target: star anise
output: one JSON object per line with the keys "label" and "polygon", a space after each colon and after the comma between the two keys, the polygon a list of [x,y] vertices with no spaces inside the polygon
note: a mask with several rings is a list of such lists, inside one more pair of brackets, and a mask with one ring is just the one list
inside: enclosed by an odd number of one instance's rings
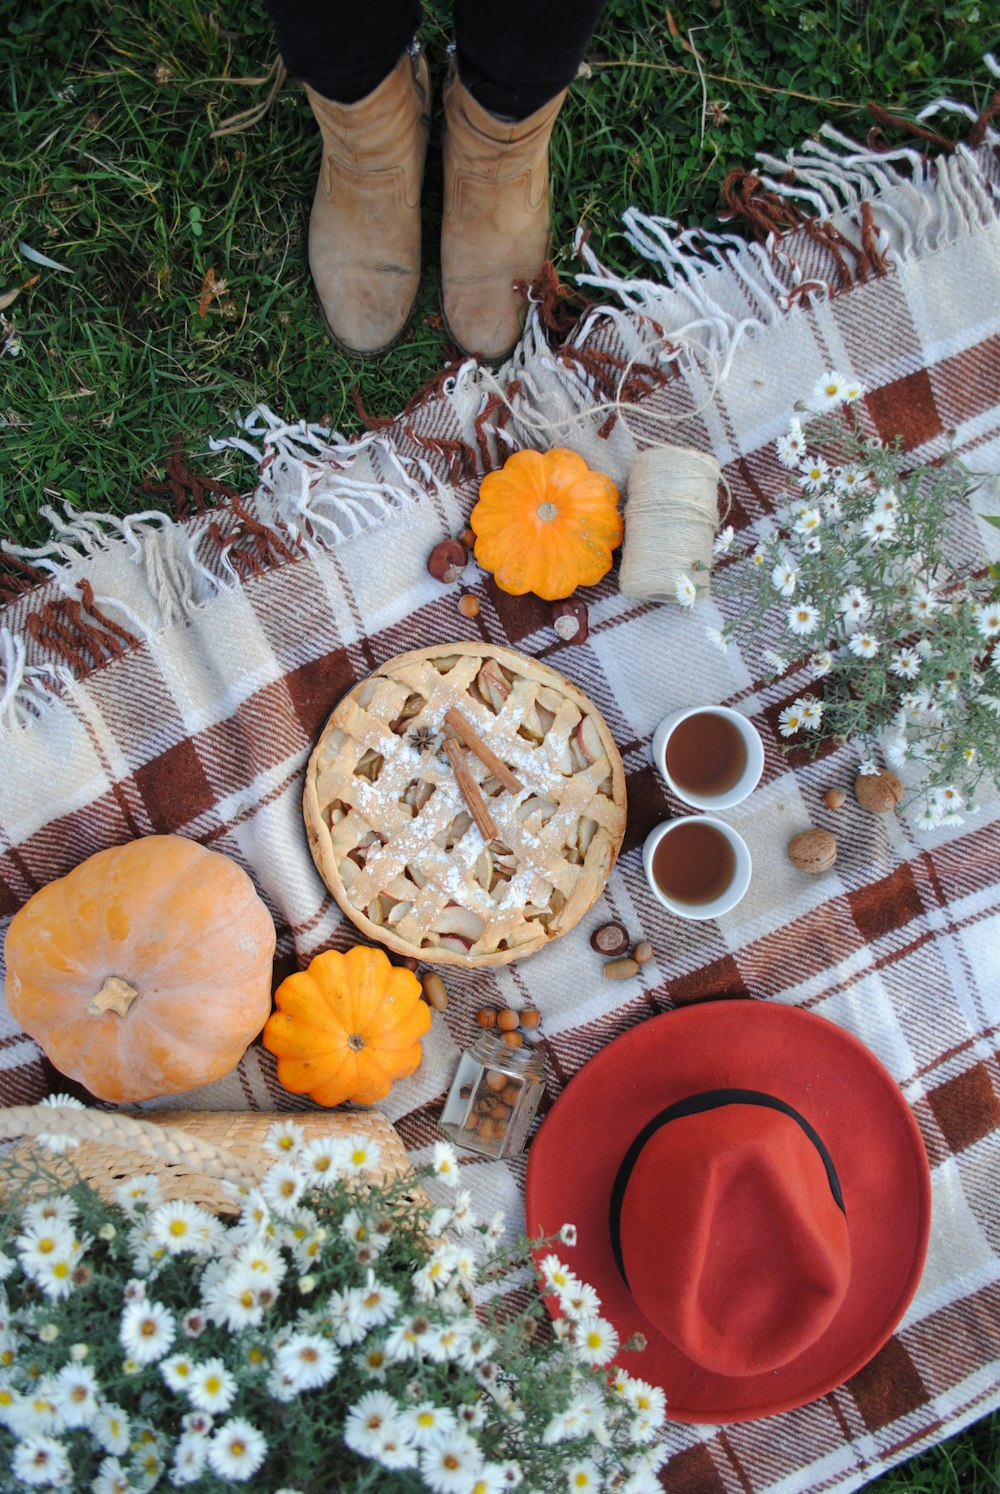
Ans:
{"label": "star anise", "polygon": [[423,726],[414,729],[407,735],[412,747],[421,752],[429,750],[436,742],[437,734],[431,727]]}

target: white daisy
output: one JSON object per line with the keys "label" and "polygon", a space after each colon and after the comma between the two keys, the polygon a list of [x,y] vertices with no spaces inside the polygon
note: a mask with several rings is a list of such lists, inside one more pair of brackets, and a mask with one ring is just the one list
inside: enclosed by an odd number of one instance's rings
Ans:
{"label": "white daisy", "polygon": [[558,1235],[560,1242],[571,1249],[577,1245],[577,1228],[575,1224],[569,1223],[564,1223],[560,1228]]}
{"label": "white daisy", "polygon": [[788,431],[779,436],[776,441],[776,448],[778,460],[782,467],[788,470],[795,470],[799,465],[806,451],[806,444],[801,425],[797,420],[792,420]]}
{"label": "white daisy", "polygon": [[989,639],[1000,633],[1000,603],[994,602],[975,605],[972,610],[978,632],[985,639]]}
{"label": "white daisy", "polygon": [[729,649],[729,644],[723,631],[715,627],[707,626],[704,630],[705,636],[710,645],[718,650],[721,654],[727,654]]}
{"label": "white daisy", "polygon": [[92,1423],[99,1409],[99,1385],[94,1372],[86,1366],[71,1363],[64,1366],[52,1379],[50,1393],[65,1427],[85,1427]]}
{"label": "white daisy", "polygon": [[952,785],[935,788],[932,793],[932,802],[942,815],[949,815],[957,812],[964,808],[964,799],[960,792]]}
{"label": "white daisy", "polygon": [[851,652],[858,657],[867,659],[875,656],[879,650],[879,644],[876,638],[866,630],[862,629],[852,634],[848,642],[848,646]]}
{"label": "white daisy", "polygon": [[915,617],[926,618],[932,615],[939,607],[934,593],[922,583],[917,583],[914,587],[910,602],[910,610]]}
{"label": "white daisy", "polygon": [[778,594],[784,597],[791,597],[795,592],[797,581],[797,569],[786,561],[771,569],[771,581]]}
{"label": "white daisy", "polygon": [[349,1175],[358,1175],[366,1171],[374,1171],[378,1169],[381,1157],[381,1147],[375,1139],[359,1135],[352,1135],[346,1139],[343,1157],[344,1170]]}
{"label": "white daisy", "polygon": [[237,1381],[227,1368],[221,1358],[214,1357],[194,1366],[186,1386],[189,1401],[196,1410],[211,1413],[225,1412],[231,1405],[236,1395],[238,1387]]}
{"label": "white daisy", "polygon": [[878,776],[880,771],[878,764],[874,759],[868,758],[864,758],[859,764],[859,774],[862,776]]}
{"label": "white daisy", "polygon": [[927,803],[917,819],[917,827],[928,832],[940,826],[942,817],[939,809],[931,803]]}
{"label": "white daisy", "polygon": [[11,1471],[18,1482],[31,1486],[60,1486],[68,1484],[72,1478],[72,1470],[65,1444],[52,1437],[41,1435],[28,1437],[16,1446],[11,1462]]}
{"label": "white daisy", "polygon": [[49,1197],[27,1204],[22,1211],[20,1226],[22,1231],[41,1228],[46,1225],[61,1225],[72,1229],[79,1211],[71,1198],[63,1195]]}
{"label": "white daisy", "polygon": [[593,1494],[602,1487],[603,1481],[597,1467],[591,1459],[581,1459],[569,1464],[566,1471],[566,1488],[572,1494]]}
{"label": "white daisy", "polygon": [[811,664],[814,674],[817,678],[822,677],[829,673],[833,665],[833,659],[832,654],[828,651],[822,651],[811,658]]}
{"label": "white daisy", "polygon": [[837,408],[847,400],[848,379],[837,371],[828,370],[815,384],[809,402],[810,408],[819,413],[827,412]]}
{"label": "white daisy", "polygon": [[413,1407],[404,1409],[400,1418],[410,1441],[418,1448],[428,1447],[444,1437],[452,1436],[458,1429],[458,1423],[454,1412],[431,1401],[423,1401]]}
{"label": "white daisy", "polygon": [[483,1464],[468,1487],[468,1494],[502,1494],[502,1491],[515,1487],[522,1480],[519,1474],[513,1483],[509,1472],[510,1466],[488,1462]]}
{"label": "white daisy", "polygon": [[896,523],[895,514],[887,513],[873,512],[862,521],[861,530],[865,537],[874,545],[884,543],[893,538],[896,532]]}
{"label": "white daisy", "polygon": [[185,1200],[176,1200],[159,1205],[149,1213],[148,1226],[152,1240],[164,1246],[168,1254],[173,1255],[203,1249],[207,1237],[213,1234],[212,1227],[216,1222],[208,1212]]}
{"label": "white daisy", "polygon": [[260,1185],[260,1192],[267,1205],[279,1216],[286,1217],[296,1208],[304,1191],[306,1179],[295,1163],[283,1160],[272,1164]]}
{"label": "white daisy", "polygon": [[818,729],[821,723],[823,708],[823,702],[809,695],[796,700],[795,705],[799,710],[801,715],[802,726],[807,729]]}
{"label": "white daisy", "polygon": [[590,1284],[578,1281],[569,1291],[559,1293],[559,1304],[566,1317],[574,1321],[579,1321],[597,1317],[600,1309],[600,1300],[596,1291]]}
{"label": "white daisy", "polygon": [[153,1363],[162,1358],[172,1345],[176,1332],[173,1316],[163,1304],[154,1301],[145,1300],[126,1304],[119,1326],[119,1339],[127,1355],[141,1365]]}
{"label": "white daisy", "polygon": [[265,1283],[277,1288],[287,1273],[287,1265],[278,1247],[266,1240],[259,1239],[241,1245],[236,1251],[232,1261],[232,1268],[244,1269],[251,1274],[258,1285]]}
{"label": "white daisy", "polygon": [[117,1457],[111,1456],[102,1459],[97,1476],[92,1482],[89,1487],[93,1494],[137,1494],[137,1490],[128,1472]]}
{"label": "white daisy", "polygon": [[[58,1134],[38,1133],[35,1138],[37,1144],[56,1154],[60,1154],[79,1145],[79,1139]],[[67,1108],[83,1111],[86,1107],[77,1099],[64,1093],[44,1097],[40,1103],[51,1108]]]}
{"label": "white daisy", "polygon": [[822,456],[808,457],[801,463],[799,481],[807,492],[816,493],[828,484],[829,476],[829,466]]}
{"label": "white daisy", "polygon": [[806,541],[803,547],[804,552],[808,554],[814,554],[821,553],[822,549],[822,542],[821,537],[817,534],[812,534]]}
{"label": "white daisy", "polygon": [[549,1254],[542,1259],[538,1266],[544,1285],[550,1290],[554,1290],[560,1294],[578,1285],[578,1277],[554,1254]]}
{"label": "white daisy", "polygon": [[367,1346],[365,1350],[354,1358],[355,1365],[371,1380],[382,1381],[386,1378],[386,1374],[389,1363],[383,1345],[379,1343],[372,1343]]}
{"label": "white daisy", "polygon": [[871,608],[871,602],[861,588],[855,585],[850,587],[842,594],[837,603],[837,609],[843,616],[849,628],[862,622],[867,616]]}
{"label": "white daisy", "polygon": [[434,1144],[431,1165],[434,1175],[448,1186],[456,1186],[458,1179],[459,1160],[454,1148],[449,1142],[439,1141]]}
{"label": "white daisy", "polygon": [[665,1394],[662,1389],[638,1378],[631,1378],[624,1390],[625,1398],[634,1411],[647,1418],[657,1425],[661,1424],[665,1418],[666,1404]]}
{"label": "white daisy", "polygon": [[426,1343],[430,1337],[434,1326],[424,1314],[416,1313],[404,1320],[393,1325],[386,1338],[385,1347],[387,1355],[395,1362],[404,1362],[408,1360],[418,1360],[422,1357]]}
{"label": "white daisy", "polygon": [[195,1365],[191,1357],[183,1353],[177,1353],[161,1361],[159,1368],[164,1381],[171,1390],[178,1391],[186,1390],[190,1384]]}
{"label": "white daisy", "polygon": [[811,535],[822,526],[823,519],[819,510],[815,508],[808,508],[799,514],[794,525],[794,532],[803,535]]}
{"label": "white daisy", "polygon": [[[368,1279],[373,1288],[371,1321],[367,1321],[362,1305],[365,1294],[364,1289],[355,1287],[333,1292],[327,1302],[327,1314],[339,1345],[346,1346],[360,1342],[371,1327],[392,1317],[399,1299],[393,1288],[383,1289],[377,1286],[373,1273],[369,1268]],[[384,1301],[386,1305],[384,1313],[380,1304]]]}
{"label": "white daisy", "polygon": [[342,1140],[332,1137],[311,1139],[296,1155],[296,1165],[305,1177],[308,1187],[326,1189],[332,1187],[341,1175],[344,1148]]}
{"label": "white daisy", "polygon": [[267,1444],[259,1430],[244,1418],[232,1418],[221,1426],[210,1439],[207,1452],[207,1461],[214,1472],[221,1478],[241,1482],[247,1482],[262,1464],[267,1453]]}
{"label": "white daisy", "polygon": [[275,1362],[278,1372],[287,1377],[296,1390],[312,1390],[328,1382],[335,1374],[340,1362],[340,1357],[329,1341],[316,1334],[304,1333],[294,1333],[275,1351]]}
{"label": "white daisy", "polygon": [[193,1483],[200,1479],[207,1465],[209,1444],[207,1437],[186,1431],[176,1442],[169,1478],[173,1485],[182,1485]]}
{"label": "white daisy", "polygon": [[675,584],[675,594],[677,602],[686,609],[692,608],[697,597],[697,588],[687,575],[681,574]]}
{"label": "white daisy", "polygon": [[902,678],[909,679],[915,679],[918,675],[921,663],[920,655],[912,648],[902,648],[893,653],[889,666],[890,672]]}
{"label": "white daisy", "polygon": [[444,1363],[459,1359],[464,1352],[467,1336],[459,1324],[447,1323],[435,1327],[428,1341],[427,1356],[436,1363]]}
{"label": "white daisy", "polygon": [[797,703],[784,708],[779,714],[778,722],[780,734],[787,738],[796,734],[804,725],[801,711]]}
{"label": "white daisy", "polygon": [[542,1444],[548,1446],[584,1436],[592,1431],[593,1409],[589,1402],[578,1396],[572,1399],[564,1411],[555,1413],[546,1425],[542,1434]]}
{"label": "white daisy", "polygon": [[407,1438],[406,1432],[400,1422],[386,1423],[375,1438],[372,1456],[385,1467],[392,1470],[416,1468],[418,1460],[418,1451]]}
{"label": "white daisy", "polygon": [[734,536],[734,529],[732,525],[726,525],[716,536],[713,542],[713,555],[719,556],[728,552],[733,544]]}
{"label": "white daisy", "polygon": [[787,626],[793,633],[803,636],[813,633],[817,628],[819,621],[819,613],[816,607],[808,600],[804,600],[795,607],[789,609],[786,615]]}
{"label": "white daisy", "polygon": [[24,1272],[31,1276],[51,1259],[72,1254],[75,1236],[73,1223],[44,1219],[22,1230],[14,1243]]}
{"label": "white daisy", "polygon": [[104,1402],[93,1419],[90,1430],[92,1438],[108,1453],[118,1454],[127,1452],[131,1443],[131,1429],[128,1414],[120,1407],[112,1403]]}
{"label": "white daisy", "polygon": [[894,519],[898,515],[900,501],[897,493],[892,488],[881,488],[876,492],[873,502],[873,512],[885,515],[892,515]]}
{"label": "white daisy", "polygon": [[348,1447],[363,1456],[372,1456],[372,1450],[387,1424],[396,1427],[401,1426],[401,1408],[390,1394],[380,1390],[374,1390],[365,1393],[349,1411],[345,1420],[343,1439]]}
{"label": "white daisy", "polygon": [[115,1201],[128,1212],[132,1213],[139,1209],[152,1209],[164,1201],[159,1178],[155,1175],[149,1174],[135,1177],[119,1185],[114,1191]]}
{"label": "white daisy", "polygon": [[611,1323],[599,1317],[582,1320],[577,1324],[574,1339],[574,1347],[579,1358],[585,1363],[596,1366],[609,1363],[617,1350],[619,1341],[618,1334]]}
{"label": "white daisy", "polygon": [[764,648],[762,655],[763,660],[776,675],[783,674],[788,667],[788,663],[786,659],[771,648]]}
{"label": "white daisy", "polygon": [[282,1119],[271,1125],[266,1134],[262,1148],[273,1157],[286,1160],[296,1159],[300,1150],[305,1142],[305,1130],[300,1124],[290,1119]]}
{"label": "white daisy", "polygon": [[760,569],[767,561],[767,553],[764,548],[758,544],[755,548],[750,557],[750,563]]}
{"label": "white daisy", "polygon": [[457,1191],[452,1205],[450,1225],[451,1231],[458,1234],[469,1233],[476,1228],[476,1220],[472,1208],[471,1192],[467,1189],[462,1189]]}
{"label": "white daisy", "polygon": [[425,1483],[437,1494],[465,1494],[474,1479],[482,1468],[483,1460],[481,1452],[473,1438],[462,1432],[456,1432],[429,1448],[422,1449],[420,1455],[420,1472]]}

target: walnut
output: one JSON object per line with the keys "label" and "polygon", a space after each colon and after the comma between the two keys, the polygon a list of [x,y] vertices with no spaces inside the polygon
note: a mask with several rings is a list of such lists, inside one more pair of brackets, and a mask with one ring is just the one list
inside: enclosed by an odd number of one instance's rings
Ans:
{"label": "walnut", "polygon": [[858,802],[864,809],[877,814],[886,813],[894,809],[903,795],[903,786],[895,773],[885,770],[877,774],[859,774],[855,782],[855,792]]}
{"label": "walnut", "polygon": [[788,855],[793,864],[801,871],[812,874],[819,874],[832,868],[837,858],[837,843],[835,837],[828,831],[821,829],[810,829],[799,834],[793,838],[788,847]]}

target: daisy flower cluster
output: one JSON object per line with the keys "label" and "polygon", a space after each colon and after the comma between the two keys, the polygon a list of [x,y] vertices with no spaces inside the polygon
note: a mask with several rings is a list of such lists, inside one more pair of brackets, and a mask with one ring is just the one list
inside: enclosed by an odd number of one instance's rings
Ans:
{"label": "daisy flower cluster", "polygon": [[[865,771],[877,772],[879,756],[909,782],[923,828],[960,822],[980,782],[1000,780],[1000,570],[985,563],[965,502],[975,480],[952,454],[933,466],[910,468],[906,452],[864,433],[861,383],[828,371],[775,445],[789,487],[749,548],[734,564],[716,567],[711,587],[727,619],[724,626],[705,628],[710,642],[724,652],[735,642],[757,650],[771,674],[801,681],[801,691],[779,715],[779,730],[794,746],[815,746],[828,737],[855,743]],[[677,583],[680,604],[692,607],[702,592],[689,577]],[[716,540],[717,558],[733,548],[734,534],[729,527]]]}
{"label": "daisy flower cluster", "polygon": [[[234,1216],[223,1219],[190,1201],[165,1199],[157,1175],[130,1177],[107,1201],[61,1158],[55,1171],[43,1154],[11,1171],[0,1211],[0,1486],[130,1494],[184,1487],[215,1494],[245,1483],[267,1494],[318,1494],[319,1490],[426,1489],[435,1494],[496,1494],[502,1490],[617,1490],[621,1494],[654,1494],[664,1453],[657,1439],[664,1419],[663,1392],[613,1365],[620,1343],[594,1292],[539,1241],[506,1246],[503,1215],[484,1225],[473,1218],[454,1149],[437,1142],[428,1164],[401,1178],[379,1180],[379,1144],[365,1135],[309,1140],[292,1119],[272,1127],[264,1144],[272,1162],[258,1186],[233,1192]],[[558,1238],[572,1247],[576,1232],[567,1224]],[[558,1303],[559,1316],[551,1323],[544,1298]]]}

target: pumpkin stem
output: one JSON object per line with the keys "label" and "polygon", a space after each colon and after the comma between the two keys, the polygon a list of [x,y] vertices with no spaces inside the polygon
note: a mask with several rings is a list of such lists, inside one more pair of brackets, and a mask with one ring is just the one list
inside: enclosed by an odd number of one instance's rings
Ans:
{"label": "pumpkin stem", "polygon": [[347,1040],[348,1047],[355,1051],[361,1051],[365,1046],[365,1042],[363,1037],[358,1034],[350,1034]]}
{"label": "pumpkin stem", "polygon": [[122,977],[108,975],[99,991],[87,1006],[88,1014],[100,1015],[107,1011],[113,1011],[123,1018],[138,995],[138,990]]}
{"label": "pumpkin stem", "polygon": [[558,509],[556,505],[548,500],[538,506],[536,513],[538,518],[545,522],[550,522],[558,516]]}

